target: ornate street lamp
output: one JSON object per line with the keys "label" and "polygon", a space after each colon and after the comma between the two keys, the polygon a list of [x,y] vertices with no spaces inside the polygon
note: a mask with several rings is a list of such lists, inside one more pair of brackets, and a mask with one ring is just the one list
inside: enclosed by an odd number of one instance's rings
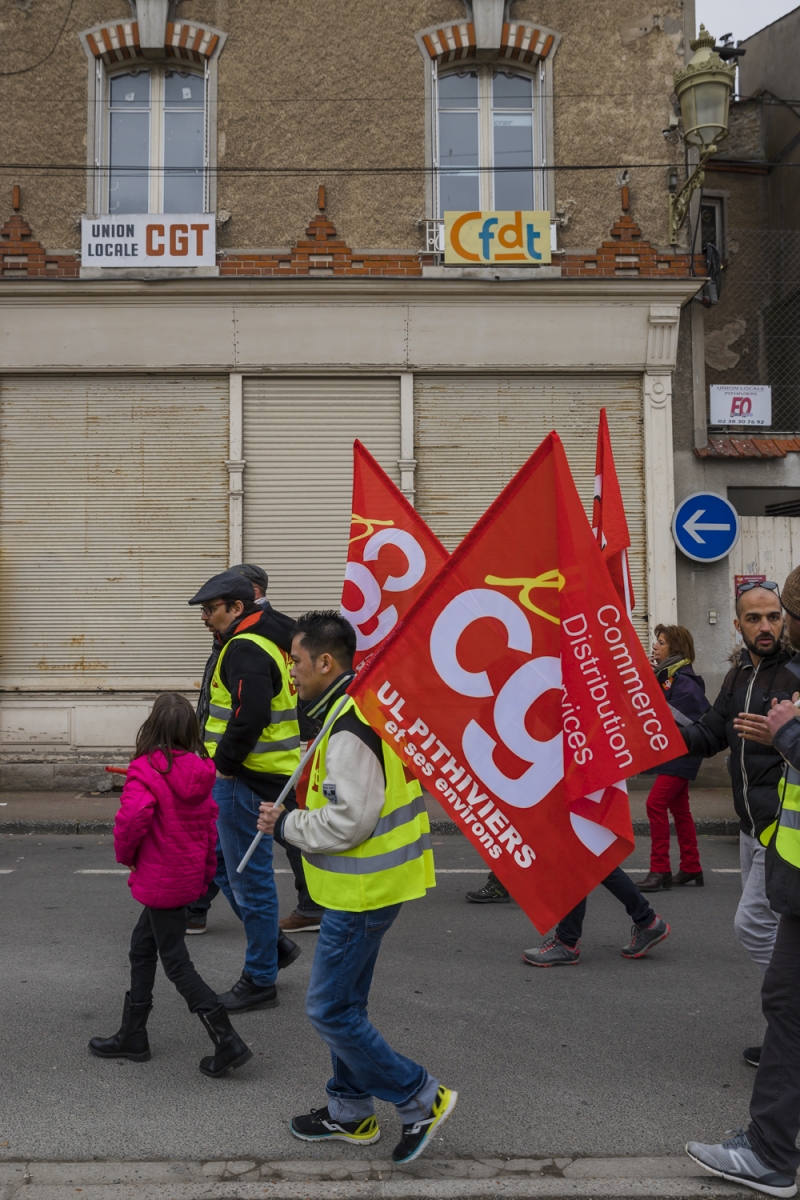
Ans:
{"label": "ornate street lamp", "polygon": [[736,66],[726,64],[715,50],[715,40],[701,24],[698,38],[690,43],[694,55],[688,64],[675,74],[675,90],[680,103],[685,143],[700,150],[700,162],[680,190],[671,193],[669,199],[670,244],[676,244],[678,232],[686,219],[692,194],[704,182],[704,167],[709,157],[717,152],[717,144],[728,136],[729,102],[735,82]]}

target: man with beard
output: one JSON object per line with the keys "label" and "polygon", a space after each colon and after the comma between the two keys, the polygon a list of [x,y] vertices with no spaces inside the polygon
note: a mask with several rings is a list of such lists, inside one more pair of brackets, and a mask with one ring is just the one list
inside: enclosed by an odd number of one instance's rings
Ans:
{"label": "man with beard", "polygon": [[[738,724],[746,714],[766,715],[774,702],[790,699],[797,688],[797,675],[788,667],[793,655],[782,643],[784,623],[777,583],[768,582],[743,584],[737,591],[735,626],[744,643],[735,666],[728,672],[714,706],[695,724],[679,727],[690,753],[707,758],[729,748],[734,804],[740,823],[740,859],[743,891],[734,922],[737,936],[763,976],[770,963],[779,919],[768,903],[765,884],[765,852],[758,835],[774,822],[779,807],[778,786],[782,773],[783,758],[773,746],[743,739]],[[761,1046],[744,1049],[745,1061],[758,1067]]]}

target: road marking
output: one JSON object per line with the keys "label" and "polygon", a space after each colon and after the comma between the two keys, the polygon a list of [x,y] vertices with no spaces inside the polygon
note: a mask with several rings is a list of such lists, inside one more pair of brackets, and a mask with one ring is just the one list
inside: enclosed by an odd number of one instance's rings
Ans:
{"label": "road marking", "polygon": [[5,874],[10,874],[14,872],[14,869],[0,869],[0,874],[7,875]]}

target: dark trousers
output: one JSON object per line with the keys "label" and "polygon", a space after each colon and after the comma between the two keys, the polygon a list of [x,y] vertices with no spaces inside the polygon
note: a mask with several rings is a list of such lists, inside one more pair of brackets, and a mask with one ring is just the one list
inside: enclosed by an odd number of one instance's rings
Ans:
{"label": "dark trousers", "polygon": [[[656,914],[645,898],[627,874],[619,866],[602,881],[602,885],[623,904],[633,923],[639,925],[649,925],[655,918]],[[556,929],[556,935],[567,947],[574,948],[581,936],[587,901],[585,898],[561,920]]]}
{"label": "dark trousers", "polygon": [[190,958],[185,942],[187,919],[187,908],[157,909],[145,906],[132,934],[129,956],[131,965],[131,1002],[135,1004],[150,1003],[159,956],[166,975],[186,1001],[191,1012],[211,1012],[219,1006],[219,997],[199,975]]}
{"label": "dark trousers", "polygon": [[749,1139],[757,1153],[767,1164],[793,1178],[800,1166],[800,1153],[795,1145],[800,1128],[800,919],[783,915],[780,919],[775,945],[762,987],[762,1011],[768,1023],[750,1104],[751,1123],[748,1132]]}

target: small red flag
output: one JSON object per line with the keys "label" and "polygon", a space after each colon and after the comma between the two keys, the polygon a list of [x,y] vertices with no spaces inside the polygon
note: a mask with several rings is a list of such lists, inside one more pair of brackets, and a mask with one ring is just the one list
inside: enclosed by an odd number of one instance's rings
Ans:
{"label": "small red flag", "polygon": [[621,601],[625,604],[628,615],[632,613],[635,603],[628,558],[628,549],[631,544],[619,482],[616,470],[605,408],[600,410],[597,440],[595,485],[593,508],[593,531],[602,551],[608,569]]}
{"label": "small red flag", "polygon": [[584,514],[559,437],[552,432],[482,517],[350,689],[367,719],[444,807],[543,933],[573,907],[632,852],[633,835],[623,779],[685,752],[685,748],[639,640],[620,601]]}
{"label": "small red flag", "polygon": [[357,650],[353,665],[359,670],[366,665],[384,639],[404,616],[450,555],[439,540],[361,442],[356,439],[354,446],[353,501],[347,564],[341,604],[341,612],[356,628]]}

